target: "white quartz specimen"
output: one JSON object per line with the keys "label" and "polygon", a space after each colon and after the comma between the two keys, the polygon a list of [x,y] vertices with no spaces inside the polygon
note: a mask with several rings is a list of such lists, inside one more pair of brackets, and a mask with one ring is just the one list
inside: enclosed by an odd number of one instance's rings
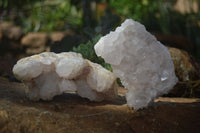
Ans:
{"label": "white quartz specimen", "polygon": [[116,78],[113,73],[105,69],[101,66],[95,63],[90,62],[89,60],[83,59],[81,55],[73,52],[68,52],[57,54],[50,52],[45,52],[40,54],[24,58],[18,61],[16,65],[13,68],[13,72],[17,79],[21,80],[25,85],[27,89],[27,95],[30,99],[35,101],[40,99],[47,100],[51,100],[55,96],[63,93],[69,91],[75,92],[82,97],[87,98],[92,101],[101,101],[105,99],[111,99],[117,97],[117,89],[118,87],[116,82]]}
{"label": "white quartz specimen", "polygon": [[111,32],[105,36],[100,39],[95,46],[95,51],[98,56],[104,57],[105,62],[110,63],[116,76],[120,78],[123,84],[128,90],[127,95],[126,93],[127,104],[137,110],[137,109],[146,107],[157,97],[167,93],[177,82],[177,78],[174,72],[174,66],[169,52],[167,48],[158,41],[156,39],[153,35],[146,31],[145,27],[141,24],[131,19],[127,19],[121,26],[116,28],[116,30]]}

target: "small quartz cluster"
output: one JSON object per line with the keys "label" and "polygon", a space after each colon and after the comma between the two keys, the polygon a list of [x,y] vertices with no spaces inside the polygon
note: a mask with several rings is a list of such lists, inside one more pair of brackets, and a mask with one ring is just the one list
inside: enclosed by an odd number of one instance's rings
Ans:
{"label": "small quartz cluster", "polygon": [[101,66],[95,63],[90,62],[89,60],[83,59],[81,55],[77,53],[71,52],[65,52],[58,54],[51,52],[46,52],[39,54],[24,58],[18,61],[16,65],[13,68],[13,72],[17,79],[21,80],[25,84],[27,92],[27,96],[32,100],[36,101],[40,99],[45,100],[51,100],[55,96],[61,94],[65,92],[75,92],[82,97],[87,98],[92,101],[101,101],[105,99],[111,99],[117,97],[117,90],[118,86],[116,82],[116,78],[113,73],[105,69]]}
{"label": "small quartz cluster", "polygon": [[128,90],[126,96],[127,102],[129,106],[134,107],[135,110],[146,107],[157,97],[167,93],[176,84],[177,80],[174,70],[174,66],[169,52],[167,48],[158,41],[156,39],[153,35],[146,31],[145,27],[141,24],[131,19],[127,19],[121,26],[116,28],[116,30],[103,37],[99,40],[95,46],[95,51],[98,56],[104,57],[105,62],[110,63],[116,76],[120,78],[123,84]]}

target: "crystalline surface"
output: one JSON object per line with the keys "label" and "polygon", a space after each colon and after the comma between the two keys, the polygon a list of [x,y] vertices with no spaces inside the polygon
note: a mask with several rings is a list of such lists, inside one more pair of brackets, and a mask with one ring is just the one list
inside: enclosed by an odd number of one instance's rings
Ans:
{"label": "crystalline surface", "polygon": [[21,59],[17,63],[13,68],[13,73],[15,74],[16,78],[20,80],[26,85],[27,89],[27,96],[32,100],[37,100],[41,99],[46,100],[50,100],[56,95],[62,94],[67,91],[72,91],[72,92],[76,91],[78,95],[82,97],[87,98],[93,101],[101,101],[105,99],[109,99],[114,98],[117,94],[117,87],[116,78],[114,74],[105,69],[101,66],[95,63],[93,63],[88,60],[83,59],[81,55],[76,53],[71,52],[67,52],[58,54],[51,52],[45,52],[40,54]]}
{"label": "crystalline surface", "polygon": [[128,18],[124,23],[113,32],[111,32],[107,35],[101,38],[97,43],[94,48],[97,55],[102,57],[106,62],[111,64],[114,73],[121,79],[122,83],[128,90],[126,97],[128,105],[132,107],[137,110],[137,109],[145,107],[149,105],[155,98],[168,92],[176,84],[177,80],[174,71],[174,66],[169,52],[167,48],[158,41],[156,39],[153,35],[146,31],[145,27],[139,23]]}

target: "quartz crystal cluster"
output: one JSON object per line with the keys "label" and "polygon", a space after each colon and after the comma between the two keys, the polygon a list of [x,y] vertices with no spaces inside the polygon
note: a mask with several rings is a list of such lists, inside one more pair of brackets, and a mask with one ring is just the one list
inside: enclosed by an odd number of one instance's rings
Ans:
{"label": "quartz crystal cluster", "polygon": [[148,106],[153,100],[159,96],[167,93],[176,83],[178,79],[177,78],[174,71],[174,66],[169,52],[167,48],[158,41],[156,39],[153,35],[146,31],[145,27],[141,24],[131,19],[127,19],[120,27],[117,27],[115,31],[108,34],[100,39],[95,46],[95,51],[98,56],[104,57],[105,62],[110,63],[116,76],[120,78],[123,84],[128,90],[126,97],[128,105],[132,107],[136,110]]}
{"label": "quartz crystal cluster", "polygon": [[101,66],[95,63],[93,63],[88,60],[83,59],[81,55],[76,53],[71,52],[67,52],[58,54],[51,52],[45,52],[40,54],[24,58],[18,61],[14,67],[13,72],[17,79],[21,80],[25,85],[27,89],[27,96],[32,100],[37,100],[41,99],[46,100],[50,100],[56,95],[62,94],[62,93],[71,91],[76,93],[82,97],[87,98],[92,101],[101,101],[105,99],[109,99],[114,98],[117,94],[117,90],[118,86],[116,82],[116,78],[113,73],[105,69]]}

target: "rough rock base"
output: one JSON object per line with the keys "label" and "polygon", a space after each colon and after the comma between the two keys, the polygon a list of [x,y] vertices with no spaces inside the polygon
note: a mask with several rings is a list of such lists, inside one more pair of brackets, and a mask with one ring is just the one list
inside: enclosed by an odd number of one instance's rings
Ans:
{"label": "rough rock base", "polygon": [[71,133],[71,132],[78,133],[92,132],[99,133],[141,133],[158,132],[169,133],[178,133],[176,132],[187,133],[189,132],[196,133],[200,130],[200,112],[199,114],[200,106],[199,99],[175,98],[159,98],[150,108],[134,111],[127,106],[124,96],[126,92],[123,88],[119,88],[119,94],[116,100],[112,101],[105,101],[100,103],[92,102],[86,99],[83,99],[73,94],[66,94],[55,97],[52,101],[46,102],[43,101],[35,102],[30,101],[25,97],[23,84],[9,82],[4,79],[0,78],[0,133],[6,133],[10,132],[17,133],[44,133],[48,132]]}

